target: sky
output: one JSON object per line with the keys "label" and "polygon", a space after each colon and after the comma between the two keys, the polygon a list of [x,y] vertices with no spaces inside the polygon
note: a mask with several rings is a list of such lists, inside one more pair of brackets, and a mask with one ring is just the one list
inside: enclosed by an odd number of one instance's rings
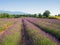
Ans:
{"label": "sky", "polygon": [[46,10],[49,10],[51,13],[51,15],[55,15],[60,13],[60,0],[0,0],[0,10],[9,11],[19,11],[33,14],[35,13],[39,13],[44,14],[42,13]]}

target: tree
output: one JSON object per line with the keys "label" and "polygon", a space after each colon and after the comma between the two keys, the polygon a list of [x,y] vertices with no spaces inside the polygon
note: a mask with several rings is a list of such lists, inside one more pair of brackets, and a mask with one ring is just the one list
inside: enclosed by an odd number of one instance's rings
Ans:
{"label": "tree", "polygon": [[60,14],[57,15],[60,16]]}
{"label": "tree", "polygon": [[38,16],[40,18],[42,18],[41,12]]}
{"label": "tree", "polygon": [[7,13],[2,13],[2,16],[0,17],[5,18],[9,18],[9,14]]}
{"label": "tree", "polygon": [[49,17],[50,11],[46,10],[43,14],[43,16],[48,17]]}
{"label": "tree", "polygon": [[56,14],[55,16],[57,16]]}
{"label": "tree", "polygon": [[37,14],[34,14],[34,17],[37,17]]}

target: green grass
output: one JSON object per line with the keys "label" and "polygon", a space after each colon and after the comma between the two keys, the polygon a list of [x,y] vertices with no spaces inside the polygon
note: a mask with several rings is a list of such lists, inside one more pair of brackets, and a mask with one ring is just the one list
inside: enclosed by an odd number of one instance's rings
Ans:
{"label": "green grass", "polygon": [[50,16],[47,18],[52,19],[60,19],[60,16]]}
{"label": "green grass", "polygon": [[1,25],[0,28],[0,32],[4,30],[4,29]]}
{"label": "green grass", "polygon": [[13,33],[15,34],[9,35],[5,35],[4,39],[3,40],[2,45],[17,45],[18,41],[21,41],[17,39],[20,39],[20,33],[18,32]]}

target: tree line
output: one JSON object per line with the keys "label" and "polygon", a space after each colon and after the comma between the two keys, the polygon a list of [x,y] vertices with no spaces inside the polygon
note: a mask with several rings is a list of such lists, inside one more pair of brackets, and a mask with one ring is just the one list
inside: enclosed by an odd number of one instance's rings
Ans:
{"label": "tree line", "polygon": [[[50,15],[51,14],[49,10],[46,10],[43,14],[39,13],[40,14],[14,14],[2,13],[0,14],[0,18],[15,18],[26,17],[31,17],[42,18],[48,18]],[[60,16],[60,14],[56,15],[54,16]]]}

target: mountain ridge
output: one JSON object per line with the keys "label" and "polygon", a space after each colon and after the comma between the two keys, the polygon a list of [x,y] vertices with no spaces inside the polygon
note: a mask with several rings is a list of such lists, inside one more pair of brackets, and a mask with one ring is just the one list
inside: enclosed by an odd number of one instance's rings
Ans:
{"label": "mountain ridge", "polygon": [[13,14],[29,14],[24,12],[18,11],[6,11],[0,10],[0,13],[4,13]]}

